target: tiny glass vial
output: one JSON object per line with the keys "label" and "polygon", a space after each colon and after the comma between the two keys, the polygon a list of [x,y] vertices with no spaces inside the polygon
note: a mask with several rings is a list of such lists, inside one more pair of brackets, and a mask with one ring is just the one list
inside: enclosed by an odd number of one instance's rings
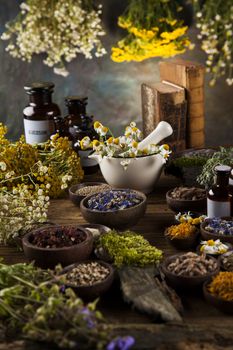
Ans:
{"label": "tiny glass vial", "polygon": [[80,141],[86,136],[90,137],[91,140],[98,139],[98,136],[95,131],[93,125],[93,117],[86,114],[86,109],[88,97],[70,96],[65,99],[66,106],[68,107],[68,114],[65,118],[65,123],[68,129],[69,137],[72,142],[73,148],[79,155],[81,160],[81,164],[84,170],[85,174],[89,174],[94,173],[99,169],[98,163],[93,159],[87,158],[93,150],[82,150],[80,146]]}
{"label": "tiny glass vial", "polygon": [[209,190],[207,194],[207,215],[209,218],[218,217],[231,216],[231,197],[229,187],[229,178],[232,167],[221,165],[215,167],[216,179],[215,183]]}
{"label": "tiny glass vial", "polygon": [[25,107],[23,111],[24,119],[24,126],[26,141],[27,143],[32,144],[44,143],[49,139],[51,135],[55,133],[55,118],[61,115],[60,110],[56,103],[52,103],[52,95],[54,87],[54,84],[49,82],[36,82],[34,83],[28,84],[23,88],[29,96],[29,104]]}

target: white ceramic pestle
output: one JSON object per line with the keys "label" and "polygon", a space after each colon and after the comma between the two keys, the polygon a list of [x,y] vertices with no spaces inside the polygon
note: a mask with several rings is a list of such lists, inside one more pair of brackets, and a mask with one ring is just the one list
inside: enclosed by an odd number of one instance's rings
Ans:
{"label": "white ceramic pestle", "polygon": [[161,121],[153,131],[144,139],[138,144],[138,149],[142,150],[147,147],[151,144],[158,144],[160,141],[169,136],[173,133],[173,130],[170,124],[164,121]]}

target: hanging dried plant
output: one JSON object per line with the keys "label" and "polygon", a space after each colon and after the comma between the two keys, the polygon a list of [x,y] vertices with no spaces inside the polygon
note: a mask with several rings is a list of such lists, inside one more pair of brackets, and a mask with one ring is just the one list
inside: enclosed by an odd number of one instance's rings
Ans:
{"label": "hanging dried plant", "polygon": [[25,0],[20,6],[20,12],[14,20],[6,24],[7,30],[1,36],[1,40],[11,40],[6,49],[12,56],[30,62],[32,59],[33,55],[43,53],[47,55],[46,59],[43,62],[50,67],[54,67],[54,73],[67,76],[68,72],[65,66],[65,62],[70,62],[80,53],[84,55],[86,59],[93,59],[93,52],[97,58],[107,53],[104,48],[100,39],[105,33],[102,27],[100,16],[102,12],[100,4],[96,10],[93,4],[93,0],[29,0]]}
{"label": "hanging dried plant", "polygon": [[226,82],[229,86],[233,85],[233,4],[232,0],[217,1],[215,0],[206,0],[201,8],[199,0],[193,0],[194,8],[196,12],[196,25],[200,32],[197,38],[201,40],[201,47],[207,55],[206,63],[207,67],[206,71],[211,73],[210,86],[214,86],[218,78],[222,76],[226,76]]}
{"label": "hanging dried plant", "polygon": [[125,38],[124,38],[118,42],[117,47],[112,47],[112,60],[116,62],[131,61],[142,61],[154,57],[171,57],[185,52],[187,48],[191,48],[195,45],[192,45],[186,35],[188,27],[183,25],[183,21],[178,18],[178,14],[182,9],[178,1],[172,0],[131,0],[129,5],[125,12],[118,20],[118,25],[122,28],[126,29],[128,33]]}

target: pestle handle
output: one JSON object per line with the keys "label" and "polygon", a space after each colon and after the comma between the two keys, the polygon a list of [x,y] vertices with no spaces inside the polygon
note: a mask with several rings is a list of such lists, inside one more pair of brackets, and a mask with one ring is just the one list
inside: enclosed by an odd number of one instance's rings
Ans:
{"label": "pestle handle", "polygon": [[144,139],[139,143],[138,148],[141,150],[145,148],[151,144],[157,144],[165,138],[169,136],[173,133],[173,130],[170,124],[164,121],[161,121],[153,131]]}

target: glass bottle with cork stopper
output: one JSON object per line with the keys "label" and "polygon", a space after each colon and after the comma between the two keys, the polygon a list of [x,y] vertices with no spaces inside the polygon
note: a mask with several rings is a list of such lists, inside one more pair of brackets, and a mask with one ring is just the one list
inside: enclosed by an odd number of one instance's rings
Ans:
{"label": "glass bottle with cork stopper", "polygon": [[24,128],[25,132],[26,142],[30,144],[36,144],[45,142],[49,139],[51,135],[55,133],[55,119],[60,117],[61,113],[58,105],[52,102],[52,94],[54,90],[54,84],[50,82],[34,82],[24,86],[24,89],[29,96],[29,104],[25,107],[23,111],[24,119]]}
{"label": "glass bottle with cork stopper", "polygon": [[231,170],[231,167],[223,165],[219,165],[215,167],[216,179],[215,183],[209,190],[207,194],[207,215],[209,218],[218,217],[231,216],[231,198],[229,184],[229,178]]}
{"label": "glass bottle with cork stopper", "polygon": [[80,156],[82,166],[84,170],[85,174],[89,174],[97,172],[99,168],[98,163],[93,159],[89,159],[88,157],[93,150],[82,150],[80,146],[80,141],[84,138],[82,137],[88,136],[91,140],[98,139],[98,135],[96,133],[94,129],[93,122],[93,117],[86,114],[86,109],[88,97],[72,96],[68,96],[65,100],[66,105],[68,108],[68,114],[65,118],[65,123],[69,133],[69,137],[72,142],[73,148]]}

